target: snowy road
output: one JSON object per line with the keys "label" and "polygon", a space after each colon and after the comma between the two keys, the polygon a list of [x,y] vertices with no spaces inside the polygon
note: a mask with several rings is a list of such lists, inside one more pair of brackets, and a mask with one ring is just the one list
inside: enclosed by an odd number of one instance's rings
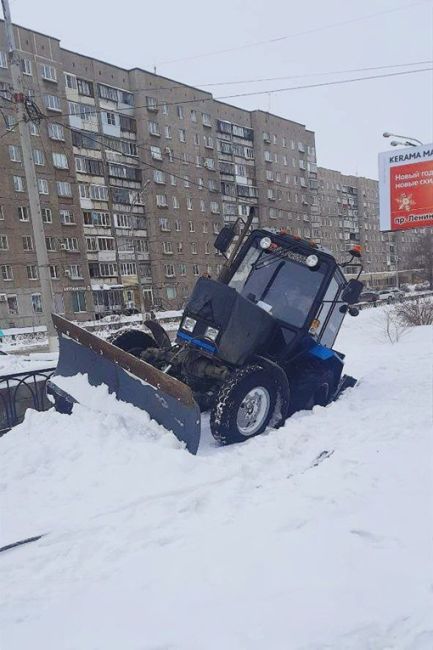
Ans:
{"label": "snowy road", "polygon": [[[206,434],[197,457],[187,454],[171,434],[148,422],[132,408],[119,404],[97,391],[89,393],[89,406],[77,406],[72,416],[30,412],[25,422],[1,440],[1,545],[32,535],[48,533],[43,540],[0,554],[2,644],[9,650],[28,648],[51,650],[365,650],[431,650],[433,646],[432,333],[430,327],[410,331],[395,345],[379,341],[378,310],[369,310],[346,323],[337,346],[347,354],[347,370],[362,381],[333,405],[296,415],[281,429],[229,448],[217,448]],[[313,462],[323,451],[334,452],[315,467]]]}

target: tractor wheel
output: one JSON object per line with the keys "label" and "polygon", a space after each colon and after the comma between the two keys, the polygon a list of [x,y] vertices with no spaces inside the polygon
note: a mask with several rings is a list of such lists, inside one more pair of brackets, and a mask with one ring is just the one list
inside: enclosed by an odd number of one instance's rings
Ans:
{"label": "tractor wheel", "polygon": [[271,420],[275,409],[278,391],[278,386],[276,380],[268,370],[263,369],[260,365],[254,364],[235,371],[231,376],[221,387],[211,412],[210,421],[210,426],[213,437],[223,445],[244,441],[263,432]]}
{"label": "tractor wheel", "polygon": [[155,340],[148,334],[140,330],[130,329],[113,335],[109,340],[111,344],[137,357],[140,357],[140,353],[150,347],[156,347]]}

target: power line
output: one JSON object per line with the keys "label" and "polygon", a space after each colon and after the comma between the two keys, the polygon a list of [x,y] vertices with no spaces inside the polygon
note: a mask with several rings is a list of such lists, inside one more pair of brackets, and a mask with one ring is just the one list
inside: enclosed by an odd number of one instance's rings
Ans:
{"label": "power line", "polygon": [[[92,141],[118,153],[117,149],[111,147],[106,143],[91,136],[86,131],[86,136]],[[145,161],[141,158],[138,158],[141,164],[151,169],[165,173],[167,173],[166,170]],[[277,210],[292,216],[294,214],[305,214],[305,212],[293,209],[289,210],[284,208],[278,207]],[[203,190],[203,186],[193,180],[189,180],[189,184]],[[257,203],[253,205],[266,210],[273,206]],[[168,172],[180,181],[185,182],[185,176],[182,176]],[[71,131],[71,132],[76,130],[68,125],[60,125]],[[50,122],[60,124],[54,121],[49,116],[45,116]],[[137,148],[144,148],[144,145],[137,145]],[[213,216],[220,216],[220,212],[218,214]],[[98,134],[96,135],[99,137],[103,137]],[[248,197],[253,199],[256,197]]]}
{"label": "power line", "polygon": [[[267,95],[298,90],[339,85],[358,82],[415,74],[432,70],[433,66],[426,68],[420,68],[415,70],[403,71],[378,75],[371,75],[362,77],[337,80],[273,89],[261,91],[256,91],[216,97],[211,96],[173,102],[161,102],[153,105],[153,108],[174,106],[198,103],[212,101],[219,101],[229,99],[262,95]],[[96,108],[89,113],[96,114],[106,112],[111,112],[106,109]],[[148,105],[140,105],[136,106],[131,106],[131,111],[141,108],[148,108]],[[68,117],[76,113],[60,113],[59,116],[64,117]],[[93,109],[92,105],[86,105]],[[129,114],[124,116],[131,117]]]}
{"label": "power line", "polygon": [[389,14],[408,9],[431,2],[431,0],[422,0],[412,3],[398,6],[391,9],[384,10],[362,16],[357,18],[353,18],[297,32],[278,37],[268,39],[245,44],[238,46],[190,56],[169,60],[161,61],[155,65],[167,65],[175,63],[199,59],[206,57],[229,53],[263,45],[281,42],[286,40],[316,33],[334,28],[356,23],[380,16]]}

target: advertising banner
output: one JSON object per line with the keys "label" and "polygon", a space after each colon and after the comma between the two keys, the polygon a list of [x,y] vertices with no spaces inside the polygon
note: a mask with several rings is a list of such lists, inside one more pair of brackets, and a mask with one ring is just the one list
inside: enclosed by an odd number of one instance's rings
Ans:
{"label": "advertising banner", "polygon": [[385,231],[396,231],[433,226],[433,144],[416,147],[412,147],[386,152],[379,154],[379,188],[380,210],[380,230]]}

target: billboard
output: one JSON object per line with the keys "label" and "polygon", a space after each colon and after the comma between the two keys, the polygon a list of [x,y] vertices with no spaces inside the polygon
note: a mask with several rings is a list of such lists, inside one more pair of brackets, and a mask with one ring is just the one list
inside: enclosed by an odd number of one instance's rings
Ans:
{"label": "billboard", "polygon": [[433,226],[433,143],[421,146],[412,147],[386,152],[379,154],[379,188],[380,210],[380,230],[385,231],[394,231]]}

